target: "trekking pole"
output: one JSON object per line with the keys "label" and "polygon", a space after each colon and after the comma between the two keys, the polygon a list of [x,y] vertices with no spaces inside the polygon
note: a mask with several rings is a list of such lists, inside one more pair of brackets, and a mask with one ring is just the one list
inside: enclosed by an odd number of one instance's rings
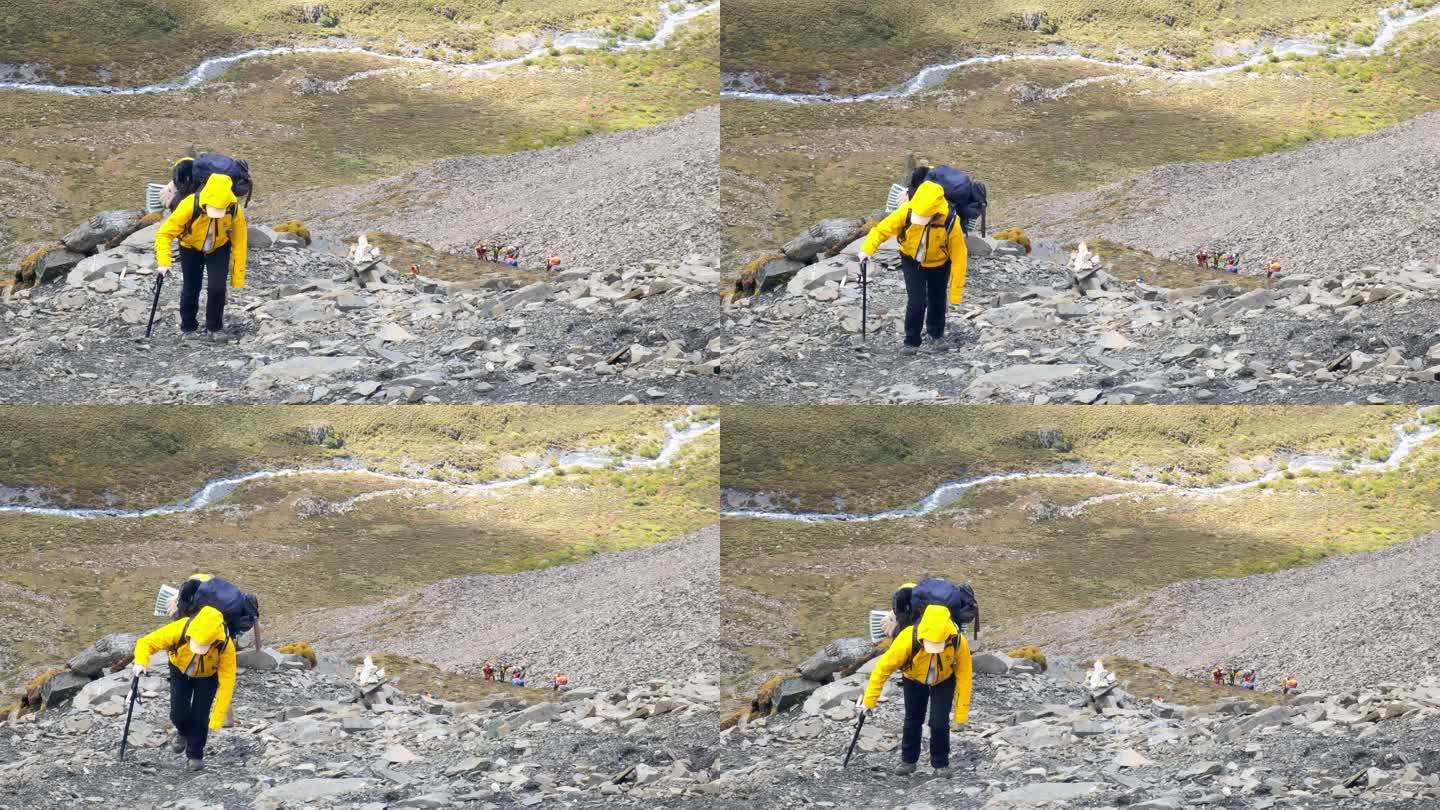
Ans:
{"label": "trekking pole", "polygon": [[862,290],[862,340],[867,339],[868,295],[868,259],[861,259],[860,285]]}
{"label": "trekking pole", "polygon": [[852,755],[857,744],[860,733],[866,719],[866,715],[862,713],[859,717],[856,728],[842,765],[842,769],[847,768]]}
{"label": "trekking pole", "polygon": [[163,274],[157,274],[155,278],[154,295],[146,333],[146,338],[150,338],[155,317],[164,276]]}
{"label": "trekking pole", "polygon": [[138,692],[139,676],[135,675],[132,680],[132,685],[121,742],[119,756],[119,760],[123,763],[128,744],[128,737],[133,711],[138,699]]}

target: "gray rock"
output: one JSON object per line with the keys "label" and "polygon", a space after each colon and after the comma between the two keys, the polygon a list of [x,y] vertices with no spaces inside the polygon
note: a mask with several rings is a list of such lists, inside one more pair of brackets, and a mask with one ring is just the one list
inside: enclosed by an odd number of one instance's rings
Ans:
{"label": "gray rock", "polygon": [[782,249],[785,256],[792,261],[809,264],[822,254],[835,254],[862,233],[863,219],[855,218],[832,218],[820,221],[801,234],[787,242]]}
{"label": "gray rock", "polygon": [[108,273],[120,273],[128,266],[128,262],[123,256],[119,256],[109,253],[102,253],[83,259],[72,268],[67,275],[67,286],[80,287],[90,282],[104,278]]}
{"label": "gray rock", "polygon": [[54,674],[47,679],[42,688],[41,694],[43,705],[47,707],[53,707],[73,698],[87,685],[91,682],[91,678],[66,671]]}
{"label": "gray rock", "polygon": [[823,287],[830,283],[838,283],[845,279],[855,265],[852,259],[845,257],[836,257],[805,267],[792,276],[786,287],[788,293],[792,295],[800,295]]}
{"label": "gray rock", "polygon": [[367,786],[367,780],[358,778],[311,778],[274,786],[262,791],[251,806],[257,810],[279,810],[284,807],[296,806],[360,790]]}
{"label": "gray rock", "polygon": [[972,385],[1005,386],[1019,388],[1048,385],[1083,371],[1085,366],[1074,364],[1041,365],[1037,364],[1020,364],[995,370],[978,376]]}
{"label": "gray rock", "polygon": [[280,663],[281,654],[269,647],[262,649],[256,649],[252,648],[239,651],[236,655],[236,662],[237,666],[248,670],[269,671],[277,669]]}
{"label": "gray rock", "polygon": [[991,807],[1020,807],[1067,802],[1080,799],[1100,791],[1106,786],[1102,783],[1094,782],[1047,782],[1035,783],[1003,792],[994,796],[986,806]]}
{"label": "gray rock", "polygon": [[827,681],[837,672],[853,670],[877,655],[874,644],[866,638],[858,637],[850,637],[832,641],[797,667],[802,678],[823,683]]}
{"label": "gray rock", "polygon": [[67,663],[67,667],[73,672],[89,678],[98,677],[114,667],[125,664],[131,660],[139,635],[134,633],[113,633],[105,636],[93,643]]}
{"label": "gray rock", "polygon": [[252,372],[245,385],[253,389],[265,389],[277,384],[290,384],[298,382],[329,378],[356,368],[367,360],[362,356],[303,356],[289,359],[261,367]]}
{"label": "gray rock", "polygon": [[118,241],[132,234],[140,228],[143,212],[136,210],[113,210],[99,213],[67,234],[61,241],[67,249],[83,254],[87,254],[104,244]]}
{"label": "gray rock", "polygon": [[782,681],[773,688],[770,696],[772,713],[781,713],[794,706],[802,704],[812,693],[822,686],[820,683],[800,677],[793,677]]}

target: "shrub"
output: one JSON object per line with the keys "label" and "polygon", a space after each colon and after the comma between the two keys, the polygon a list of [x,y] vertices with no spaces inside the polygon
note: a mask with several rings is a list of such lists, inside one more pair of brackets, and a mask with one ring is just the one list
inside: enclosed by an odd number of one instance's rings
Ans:
{"label": "shrub", "polygon": [[317,665],[317,657],[310,644],[304,641],[296,641],[280,646],[277,651],[284,654],[296,655],[306,659],[312,668]]}
{"label": "shrub", "polygon": [[280,223],[271,229],[277,232],[292,233],[302,238],[306,246],[310,245],[312,240],[311,235],[303,221],[297,220],[291,220]]}
{"label": "shrub", "polygon": [[1043,652],[1037,647],[1033,645],[1028,645],[1010,650],[1007,654],[1012,658],[1023,659],[1033,661],[1040,667],[1041,671],[1046,671],[1048,667],[1047,659]]}

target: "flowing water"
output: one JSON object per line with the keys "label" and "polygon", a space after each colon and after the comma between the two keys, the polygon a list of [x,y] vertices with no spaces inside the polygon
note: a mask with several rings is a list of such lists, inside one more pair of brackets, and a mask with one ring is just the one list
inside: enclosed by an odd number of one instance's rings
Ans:
{"label": "flowing water", "polygon": [[[1134,63],[1109,61],[1073,53],[1053,54],[1014,53],[971,57],[957,61],[927,66],[901,85],[888,89],[850,96],[824,93],[781,93],[758,90],[722,90],[722,96],[741,99],[802,105],[856,103],[910,97],[938,84],[955,71],[970,67],[1012,62],[1076,62],[1151,74],[1167,78],[1184,79],[1204,79],[1240,72],[1268,61],[1271,53],[1281,57],[1289,55],[1313,56],[1328,52],[1330,47],[1313,39],[1294,38],[1274,41],[1270,51],[1258,53],[1244,62],[1232,65],[1200,69],[1176,70]],[[1349,45],[1336,48],[1331,58],[1348,58],[1365,57],[1383,53],[1400,33],[1417,23],[1440,14],[1440,5],[1429,9],[1382,8],[1378,12],[1380,29],[1373,43],[1365,46]]]}
{"label": "flowing water", "polygon": [[[359,54],[464,73],[486,72],[515,66],[548,53],[547,46],[538,47],[521,56],[474,63],[453,63],[423,58],[384,53],[356,46],[289,46],[257,49],[235,54],[206,59],[183,77],[169,81],[128,88],[103,85],[75,85],[0,81],[0,89],[53,93],[78,96],[113,95],[136,95],[189,89],[217,77],[234,64],[249,59],[296,54]],[[664,46],[680,27],[701,15],[718,10],[718,1],[703,5],[688,5],[673,12],[668,1],[660,3],[661,21],[653,37],[643,40],[620,40],[612,48],[617,51],[653,49]],[[589,31],[564,33],[551,37],[554,47],[561,49],[597,50],[605,48],[609,38],[600,33]]]}
{"label": "flowing water", "polygon": [[[1285,464],[1254,480],[1208,487],[1192,487],[1131,479],[1086,471],[1051,471],[1002,473],[943,483],[920,501],[910,506],[874,513],[830,512],[793,512],[751,509],[722,509],[721,516],[816,523],[850,521],[860,522],[901,519],[927,515],[957,500],[971,489],[1001,482],[1036,479],[1088,479],[1108,481],[1157,490],[1155,494],[1176,494],[1187,497],[1211,497],[1228,495],[1252,489],[1290,473],[1306,471],[1331,472],[1343,469],[1345,464],[1337,455],[1307,454],[1291,458]],[[1395,469],[1418,448],[1440,433],[1440,426],[1427,424],[1423,415],[1430,407],[1417,410],[1414,418],[1391,427],[1396,440],[1388,457],[1382,461],[1354,463],[1344,470],[1346,474],[1376,473]],[[1089,506],[1124,497],[1136,497],[1136,493],[1117,493],[1091,498],[1065,510],[1064,515],[1073,516]]]}
{"label": "flowing water", "polygon": [[[408,486],[421,486],[459,495],[479,495],[526,485],[556,468],[610,468],[621,470],[652,468],[668,465],[687,446],[703,435],[719,428],[719,422],[697,422],[687,418],[688,425],[682,430],[675,421],[664,424],[667,438],[658,455],[651,459],[638,456],[620,457],[614,449],[595,449],[552,452],[523,477],[498,480],[475,484],[457,484],[369,470],[363,467],[335,468],[292,468],[265,470],[211,480],[189,498],[173,504],[135,510],[83,507],[71,508],[48,505],[33,505],[15,502],[18,491],[0,486],[0,496],[8,494],[13,499],[0,503],[0,513],[18,513],[77,519],[134,518],[197,512],[223,499],[244,484],[265,479],[304,476],[360,476],[404,483]],[[392,489],[351,498],[350,504],[397,491]]]}

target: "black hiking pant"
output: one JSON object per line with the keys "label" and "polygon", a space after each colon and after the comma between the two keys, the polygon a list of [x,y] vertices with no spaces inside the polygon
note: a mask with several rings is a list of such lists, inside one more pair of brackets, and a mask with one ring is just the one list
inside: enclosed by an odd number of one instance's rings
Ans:
{"label": "black hiking pant", "polygon": [[949,767],[950,746],[949,721],[952,713],[955,695],[956,679],[951,677],[933,686],[902,677],[904,705],[904,716],[901,747],[901,760],[906,763],[917,763],[919,759],[923,727],[926,723],[928,706],[928,717],[930,732],[930,761],[933,768]]}
{"label": "black hiking pant", "polygon": [[907,297],[905,320],[905,346],[920,347],[922,325],[935,341],[944,337],[950,266],[948,262],[943,266],[934,268],[921,268],[916,260],[902,256],[901,265]]}
{"label": "black hiking pant", "polygon": [[182,247],[179,251],[182,279],[180,299],[181,332],[193,332],[198,330],[197,319],[202,280],[203,276],[207,294],[205,327],[207,331],[221,331],[223,327],[223,313],[229,276],[231,245],[227,244],[206,255],[201,251]]}
{"label": "black hiking pant", "polygon": [[189,759],[202,760],[208,736],[211,708],[218,689],[218,675],[200,678],[187,676],[171,663],[169,669],[170,701],[170,719],[177,732],[186,742],[186,755]]}

